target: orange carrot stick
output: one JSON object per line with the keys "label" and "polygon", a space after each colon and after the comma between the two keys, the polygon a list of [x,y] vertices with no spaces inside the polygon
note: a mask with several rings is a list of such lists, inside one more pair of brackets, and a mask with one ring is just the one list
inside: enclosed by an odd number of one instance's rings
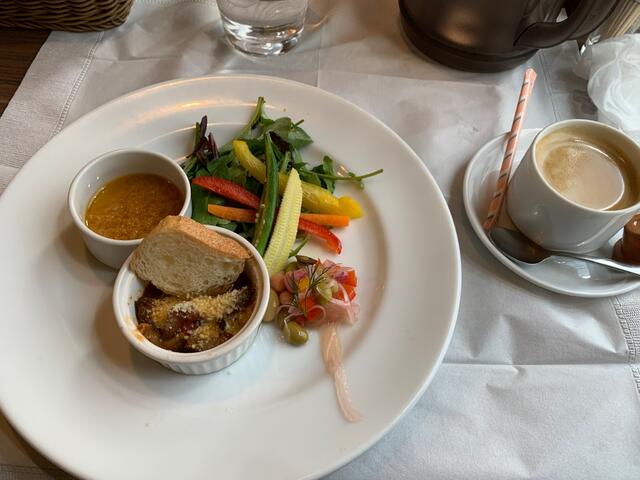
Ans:
{"label": "orange carrot stick", "polygon": [[256,221],[256,210],[224,206],[215,204],[208,204],[208,212],[213,215],[226,220],[242,222],[248,223],[252,223]]}
{"label": "orange carrot stick", "polygon": [[302,213],[301,218],[312,222],[318,224],[326,226],[335,227],[347,227],[350,222],[350,218],[346,215],[330,214]]}
{"label": "orange carrot stick", "polygon": [[[340,239],[332,232],[320,224],[310,220],[300,217],[298,227],[299,231],[307,233],[325,241],[328,248],[336,253],[341,253],[342,245]],[[223,206],[215,204],[208,204],[208,211],[209,213],[223,219],[240,222],[253,223],[256,221],[256,211],[252,209],[248,209]],[[337,220],[334,218],[328,218],[334,223],[340,223],[344,224],[344,220]],[[343,217],[340,215],[319,215],[322,217]]]}
{"label": "orange carrot stick", "polygon": [[[209,213],[223,219],[234,221],[249,223],[255,222],[256,215],[256,211],[252,209],[237,208],[214,204],[208,204],[208,211]],[[316,224],[332,227],[344,227],[348,226],[350,222],[350,218],[345,215],[324,214],[302,213],[300,217]]]}

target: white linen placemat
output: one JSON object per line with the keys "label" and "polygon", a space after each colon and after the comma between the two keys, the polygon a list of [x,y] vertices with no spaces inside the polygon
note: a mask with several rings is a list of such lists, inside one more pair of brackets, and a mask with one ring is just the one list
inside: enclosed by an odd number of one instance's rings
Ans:
{"label": "white linen placemat", "polygon": [[[400,32],[397,4],[393,1],[371,3],[364,0],[313,1],[303,42],[284,57],[261,59],[239,55],[224,41],[215,2],[192,0],[137,0],[127,23],[109,32],[85,34],[51,33],[0,121],[0,192],[25,162],[60,129],[88,111],[131,90],[168,79],[216,73],[256,73],[279,76],[315,85],[348,99],[384,121],[412,146],[434,175],[449,202],[460,240],[463,269],[462,301],[457,327],[444,363],[423,398],[385,438],[358,459],[329,476],[333,479],[380,479],[451,478],[498,479],[529,478],[596,479],[640,479],[640,294],[634,293],[611,299],[587,300],[560,296],[532,286],[500,265],[475,237],[461,207],[461,185],[465,164],[482,144],[508,129],[525,65],[505,73],[481,74],[454,71],[421,56],[407,45]],[[541,52],[528,62],[540,75],[524,126],[537,128],[559,119],[595,116],[582,81],[571,72],[578,56],[573,42]],[[63,475],[18,437],[0,416],[0,478],[22,479],[47,478]]]}

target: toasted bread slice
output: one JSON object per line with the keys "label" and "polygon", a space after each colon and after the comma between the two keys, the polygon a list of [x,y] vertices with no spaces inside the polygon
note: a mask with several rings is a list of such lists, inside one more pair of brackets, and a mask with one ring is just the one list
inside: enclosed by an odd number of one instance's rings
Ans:
{"label": "toasted bread slice", "polygon": [[168,216],[159,223],[144,239],[140,245],[134,252],[129,266],[138,277],[151,283],[166,294],[187,297],[204,294],[214,295],[223,292],[233,284],[243,270],[245,262],[250,256],[246,248],[234,240],[219,234],[188,218],[177,216]]}

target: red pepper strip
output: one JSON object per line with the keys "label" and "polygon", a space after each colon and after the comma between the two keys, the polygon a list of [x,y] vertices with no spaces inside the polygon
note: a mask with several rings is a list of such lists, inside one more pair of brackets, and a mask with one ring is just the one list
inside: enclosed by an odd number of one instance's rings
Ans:
{"label": "red pepper strip", "polygon": [[[224,179],[212,176],[203,176],[192,179],[192,183],[211,191],[230,200],[255,209],[259,208],[260,198],[239,185]],[[298,225],[299,230],[324,240],[329,249],[339,254],[342,250],[342,245],[340,239],[327,228],[304,219],[300,218]]]}
{"label": "red pepper strip", "polygon": [[346,279],[343,281],[343,285],[349,285],[353,287],[357,287],[357,276],[355,270],[351,269],[349,270],[348,270]]}
{"label": "red pepper strip", "polygon": [[[342,284],[343,287],[348,296],[350,301],[351,301],[355,298],[356,294],[356,287],[346,284]],[[344,300],[344,298],[342,298],[342,295],[338,295],[339,300]]]}
{"label": "red pepper strip", "polygon": [[238,203],[255,209],[259,209],[260,201],[259,197],[250,192],[234,182],[213,176],[203,176],[192,179],[192,183],[215,193],[221,196]]}
{"label": "red pepper strip", "polygon": [[328,248],[333,251],[339,254],[342,250],[342,245],[340,239],[328,229],[322,226],[301,218],[299,218],[298,229],[303,232],[308,233],[325,241]]}
{"label": "red pepper strip", "polygon": [[297,316],[293,319],[299,322],[304,326],[307,321],[311,322],[321,316],[322,309],[318,308],[314,308],[317,304],[312,294],[307,294],[299,296],[298,302],[303,315]]}

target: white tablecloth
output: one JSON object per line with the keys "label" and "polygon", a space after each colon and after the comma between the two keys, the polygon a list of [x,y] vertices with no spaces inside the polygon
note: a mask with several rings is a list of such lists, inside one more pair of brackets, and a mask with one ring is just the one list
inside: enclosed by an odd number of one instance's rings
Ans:
{"label": "white tablecloth", "polygon": [[[0,122],[0,191],[18,169],[50,138],[76,118],[107,101],[139,87],[174,78],[229,72],[261,73],[298,80],[338,94],[380,118],[412,146],[432,172],[448,200],[458,231],[462,253],[463,289],[458,324],[445,361],[423,398],[385,438],[356,460],[329,476],[333,479],[392,479],[438,478],[483,479],[550,478],[567,479],[640,479],[640,294],[634,293],[613,299],[585,300],[552,294],[531,285],[501,266],[474,236],[461,206],[462,175],[467,162],[480,145],[509,128],[524,67],[500,74],[473,74],[448,69],[414,52],[402,38],[396,1],[330,0],[313,1],[303,42],[283,58],[253,59],[236,53],[224,40],[215,3],[197,0],[138,0],[127,23],[110,32],[81,34],[53,33],[42,48]],[[559,119],[595,116],[583,82],[571,72],[578,54],[574,42],[538,53],[529,63],[540,73],[525,127],[540,127]],[[20,439],[0,416],[0,478],[43,478],[62,474]]]}

